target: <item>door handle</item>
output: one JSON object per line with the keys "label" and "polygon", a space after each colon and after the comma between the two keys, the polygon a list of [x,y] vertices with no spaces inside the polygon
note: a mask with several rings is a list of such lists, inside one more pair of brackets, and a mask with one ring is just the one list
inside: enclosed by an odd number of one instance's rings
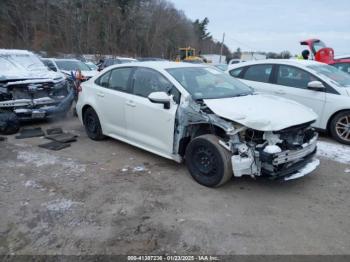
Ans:
{"label": "door handle", "polygon": [[278,90],[273,93],[280,95],[285,95],[286,93],[282,90]]}
{"label": "door handle", "polygon": [[129,100],[131,101],[127,101],[126,104],[128,106],[132,107],[136,107],[136,105],[133,101]]}
{"label": "door handle", "polygon": [[102,97],[104,97],[104,93],[100,92],[99,93],[98,91],[97,96]]}

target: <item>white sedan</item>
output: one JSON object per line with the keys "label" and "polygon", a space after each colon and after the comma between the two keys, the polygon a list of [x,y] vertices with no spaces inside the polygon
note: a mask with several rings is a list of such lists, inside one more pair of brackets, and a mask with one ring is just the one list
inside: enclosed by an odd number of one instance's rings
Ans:
{"label": "white sedan", "polygon": [[271,96],[254,94],[250,88],[219,70],[209,66],[169,62],[143,62],[108,67],[98,75],[83,83],[81,87],[76,107],[79,119],[83,124],[90,139],[99,140],[107,136],[120,140],[167,158],[180,162],[184,159],[193,178],[202,185],[213,187],[221,185],[234,176],[239,177],[243,175],[256,176],[266,176],[277,179],[291,179],[300,177],[310,173],[318,166],[319,162],[314,156],[316,152],[317,133],[309,126],[318,117],[312,110],[292,101]]}
{"label": "white sedan", "polygon": [[313,61],[297,60],[260,60],[230,66],[227,73],[234,77],[239,79],[259,92],[276,95],[285,98],[294,100],[311,108],[318,114],[319,118],[314,124],[316,128],[330,132],[335,139],[341,143],[350,144],[350,76],[334,67],[321,63]]}

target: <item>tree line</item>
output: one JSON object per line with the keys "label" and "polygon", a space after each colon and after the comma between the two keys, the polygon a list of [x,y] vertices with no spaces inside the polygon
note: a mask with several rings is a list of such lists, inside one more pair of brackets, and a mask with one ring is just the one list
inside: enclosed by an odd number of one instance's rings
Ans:
{"label": "tree line", "polygon": [[[50,55],[56,55],[60,53],[81,54],[107,54],[140,57],[161,57],[171,59],[175,58],[179,47],[192,46],[203,53],[220,53],[221,44],[213,39],[207,29],[209,19],[191,21],[182,11],[175,8],[173,4],[166,0],[25,0],[0,0],[0,48],[11,48],[28,49],[36,51],[45,51]],[[231,53],[228,47],[224,45],[223,54],[230,57]]]}

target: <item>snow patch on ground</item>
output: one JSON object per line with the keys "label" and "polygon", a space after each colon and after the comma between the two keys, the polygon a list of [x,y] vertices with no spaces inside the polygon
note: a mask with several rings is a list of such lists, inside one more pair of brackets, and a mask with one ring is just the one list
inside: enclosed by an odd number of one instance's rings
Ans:
{"label": "snow patch on ground", "polygon": [[41,187],[40,185],[36,183],[37,182],[33,180],[29,180],[25,182],[24,185],[25,187],[30,188],[41,188]]}
{"label": "snow patch on ground", "polygon": [[86,170],[86,165],[77,163],[70,158],[66,159],[55,156],[51,154],[34,151],[28,151],[22,150],[17,153],[17,158],[18,162],[16,164],[17,166],[23,164],[31,164],[37,167],[40,167],[53,165],[59,167],[60,167],[67,173],[84,173]]}
{"label": "snow patch on ground", "polygon": [[19,151],[17,155],[17,160],[23,161],[25,163],[32,164],[36,166],[37,167],[39,167],[47,165],[52,165],[56,163],[57,163],[58,158],[54,156],[49,154],[43,153],[24,151]]}
{"label": "snow patch on ground", "polygon": [[346,164],[350,164],[350,146],[338,144],[322,141],[318,141],[318,145],[317,143],[318,148],[317,155],[323,157],[330,159],[334,161]]}
{"label": "snow patch on ground", "polygon": [[63,199],[59,199],[53,200],[47,203],[46,203],[42,205],[46,206],[49,211],[57,211],[55,212],[62,211],[68,211],[73,205],[78,204],[77,202],[73,202],[72,200],[61,198]]}
{"label": "snow patch on ground", "polygon": [[135,172],[141,172],[146,171],[146,170],[145,166],[141,165],[134,167],[133,170]]}

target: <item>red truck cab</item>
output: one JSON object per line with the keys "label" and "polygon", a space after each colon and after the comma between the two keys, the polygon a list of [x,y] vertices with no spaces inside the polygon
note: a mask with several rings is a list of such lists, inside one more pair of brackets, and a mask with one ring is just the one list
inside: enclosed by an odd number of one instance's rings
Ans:
{"label": "red truck cab", "polygon": [[301,41],[300,44],[308,46],[314,60],[328,64],[336,64],[346,62],[348,63],[350,60],[348,59],[335,59],[334,56],[334,51],[331,47],[326,47],[325,43],[318,39],[306,39],[308,40]]}

